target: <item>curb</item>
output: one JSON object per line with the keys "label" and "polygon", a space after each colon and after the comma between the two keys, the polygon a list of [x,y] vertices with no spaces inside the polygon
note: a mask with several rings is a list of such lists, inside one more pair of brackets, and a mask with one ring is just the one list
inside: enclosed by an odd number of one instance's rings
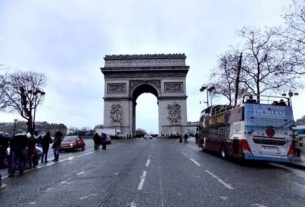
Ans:
{"label": "curb", "polygon": [[305,170],[305,165],[303,165],[295,163],[284,163],[284,165],[295,168],[303,170]]}

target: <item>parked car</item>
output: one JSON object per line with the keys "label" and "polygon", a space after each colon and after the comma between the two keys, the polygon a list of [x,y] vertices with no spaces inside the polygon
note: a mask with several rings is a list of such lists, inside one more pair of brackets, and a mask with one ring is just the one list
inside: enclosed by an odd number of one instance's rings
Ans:
{"label": "parked car", "polygon": [[146,134],[144,135],[144,139],[152,139],[153,138],[152,135]]}
{"label": "parked car", "polygon": [[67,135],[69,136],[65,136],[62,141],[60,147],[60,151],[75,151],[79,149],[84,150],[85,150],[85,143],[82,137],[81,136],[73,135]]}

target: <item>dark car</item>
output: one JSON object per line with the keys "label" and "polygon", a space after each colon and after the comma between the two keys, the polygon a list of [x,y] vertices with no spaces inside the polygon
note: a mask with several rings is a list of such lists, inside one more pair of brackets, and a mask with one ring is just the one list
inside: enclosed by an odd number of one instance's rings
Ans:
{"label": "dark car", "polygon": [[61,143],[60,147],[60,151],[75,151],[79,149],[84,150],[85,150],[85,143],[82,137],[75,135],[68,135],[70,136],[65,136]]}

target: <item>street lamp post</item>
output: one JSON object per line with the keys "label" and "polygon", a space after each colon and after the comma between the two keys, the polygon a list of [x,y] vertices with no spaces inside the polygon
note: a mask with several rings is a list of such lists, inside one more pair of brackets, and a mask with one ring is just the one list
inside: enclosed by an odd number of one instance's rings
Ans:
{"label": "street lamp post", "polygon": [[[206,96],[207,102],[206,100],[207,106],[208,108],[209,106],[209,93],[210,93],[216,89],[214,86],[203,85],[200,89],[200,92],[202,92],[206,90]],[[211,100],[211,106],[212,104],[212,98]]]}
{"label": "street lamp post", "polygon": [[33,93],[34,97],[34,103],[35,107],[34,107],[33,122],[33,132],[35,132],[35,123],[36,111],[38,98],[39,94],[40,96],[44,96],[45,94],[45,92],[38,89]]}
{"label": "street lamp post", "polygon": [[31,90],[26,91],[23,86],[20,88],[21,96],[21,102],[24,113],[24,116],[28,117],[28,130],[32,136],[35,130],[35,123],[36,109],[38,105],[40,102],[40,98],[45,95],[45,92],[40,90],[41,89],[36,89],[35,91]]}
{"label": "street lamp post", "polygon": [[287,96],[287,94],[290,100],[290,104],[292,107],[292,97],[295,96],[299,95],[298,92],[294,92],[290,89],[288,92],[288,94],[284,93],[283,92],[282,96]]}
{"label": "street lamp post", "polygon": [[14,126],[13,135],[17,134],[16,133],[16,129],[17,119],[14,119]]}

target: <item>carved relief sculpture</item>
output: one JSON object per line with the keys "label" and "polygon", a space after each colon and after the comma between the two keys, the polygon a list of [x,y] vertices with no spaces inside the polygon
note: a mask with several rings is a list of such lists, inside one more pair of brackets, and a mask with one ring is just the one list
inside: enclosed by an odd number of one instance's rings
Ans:
{"label": "carved relief sculpture", "polygon": [[122,109],[121,105],[117,104],[113,104],[111,107],[110,116],[110,118],[114,123],[121,122],[122,118]]}
{"label": "carved relief sculpture", "polygon": [[171,121],[169,122],[173,124],[177,123],[180,123],[181,119],[181,106],[179,104],[175,103],[172,105],[168,104],[167,108],[168,110],[168,120]]}
{"label": "carved relief sculpture", "polygon": [[183,92],[183,82],[165,82],[164,85],[164,92],[167,93],[179,93]]}
{"label": "carved relief sculpture", "polygon": [[126,93],[126,83],[108,83],[107,86],[107,93],[110,94],[122,94]]}

